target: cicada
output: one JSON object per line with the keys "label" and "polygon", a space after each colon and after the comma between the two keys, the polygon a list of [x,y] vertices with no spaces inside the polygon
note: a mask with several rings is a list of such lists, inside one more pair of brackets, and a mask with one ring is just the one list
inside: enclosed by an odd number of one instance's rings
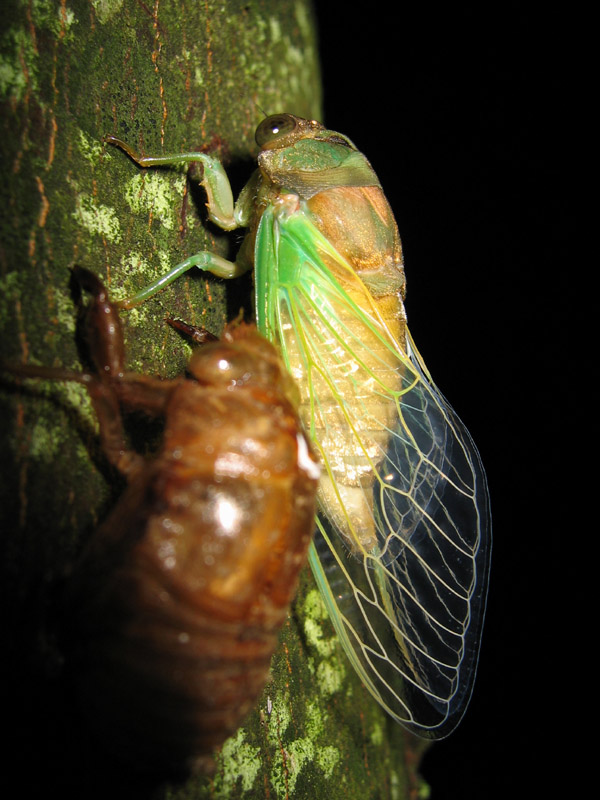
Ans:
{"label": "cicada", "polygon": [[234,263],[208,251],[191,256],[126,303],[131,306],[143,301],[193,266],[228,279],[254,268],[257,326],[277,347],[301,391],[301,415],[305,429],[315,443],[324,466],[318,493],[317,533],[310,552],[310,564],[344,649],[368,690],[393,718],[422,737],[441,738],[450,733],[462,717],[472,691],[484,613],[491,543],[488,491],[481,460],[468,432],[434,384],[408,330],[404,308],[405,282],[401,244],[394,216],[369,161],[346,136],[288,113],[266,117],[257,128],[258,168],[234,204],[230,184],[219,160],[201,151],[155,157],[141,156],[112,135],[106,140],[122,149],[141,167],[201,162],[209,218],[226,231],[245,226],[248,231]]}
{"label": "cicada", "polygon": [[[127,479],[126,489],[102,525],[93,533],[71,575],[63,601],[64,654],[82,713],[108,749],[142,769],[177,774],[210,766],[212,751],[237,729],[269,679],[271,659],[313,537],[319,466],[301,426],[296,409],[298,391],[275,350],[251,325],[228,326],[221,340],[203,345],[191,358],[188,377],[165,380],[124,371],[124,349],[118,312],[95,274],[78,268],[75,274],[82,286],[93,294],[83,318],[94,372],[78,372],[37,366],[8,367],[14,375],[84,383],[94,404],[104,455]],[[153,458],[145,459],[127,446],[120,408],[165,420],[163,444]],[[192,327],[178,322],[177,328],[198,336]]]}

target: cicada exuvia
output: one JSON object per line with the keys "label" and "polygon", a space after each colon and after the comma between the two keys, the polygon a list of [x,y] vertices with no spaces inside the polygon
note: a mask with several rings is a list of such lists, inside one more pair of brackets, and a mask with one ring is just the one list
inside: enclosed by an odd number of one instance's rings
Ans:
{"label": "cicada exuvia", "polygon": [[[123,340],[118,312],[96,275],[77,267],[74,273],[80,285],[93,295],[82,319],[94,371],[78,372],[53,367],[3,365],[8,372],[21,377],[80,382],[86,387],[96,413],[104,456],[126,478],[127,486],[107,518],[91,535],[66,584],[61,605],[61,637],[66,666],[82,714],[108,750],[144,771],[179,774],[212,766],[212,752],[239,727],[269,678],[271,660],[312,539],[319,466],[303,431],[297,411],[298,390],[273,346],[250,325],[229,325],[222,338],[201,346],[189,360],[188,375],[169,380],[125,371]],[[148,459],[128,447],[121,409],[165,421],[161,447]],[[180,322],[175,327],[190,334],[202,333]]]}

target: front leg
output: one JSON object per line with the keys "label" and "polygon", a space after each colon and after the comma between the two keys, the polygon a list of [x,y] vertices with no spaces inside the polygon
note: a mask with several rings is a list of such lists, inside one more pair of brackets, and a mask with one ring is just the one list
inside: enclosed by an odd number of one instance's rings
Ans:
{"label": "front leg", "polygon": [[229,180],[222,165],[219,160],[205,153],[199,152],[191,152],[158,156],[148,156],[139,154],[123,141],[111,135],[106,135],[104,141],[123,150],[136,164],[143,168],[158,166],[173,166],[195,162],[201,162],[203,166],[203,176],[200,182],[204,186],[207,196],[207,207],[209,218],[218,226],[224,230],[233,230],[245,224],[242,220],[243,215],[234,205],[232,192]]}
{"label": "front leg", "polygon": [[[201,182],[207,194],[207,209],[210,220],[224,230],[229,231],[248,224],[249,211],[246,193],[242,191],[242,195],[234,207],[233,196],[229,180],[221,163],[215,158],[205,153],[195,152],[157,156],[140,155],[121,140],[111,135],[107,135],[104,141],[121,149],[137,164],[143,168],[158,166],[172,166],[198,161],[203,164],[203,175]],[[237,277],[247,271],[250,265],[245,263],[232,262],[208,251],[203,251],[187,258],[132,297],[117,304],[122,308],[130,309],[148,299],[193,267],[210,272],[218,277],[228,279]]]}

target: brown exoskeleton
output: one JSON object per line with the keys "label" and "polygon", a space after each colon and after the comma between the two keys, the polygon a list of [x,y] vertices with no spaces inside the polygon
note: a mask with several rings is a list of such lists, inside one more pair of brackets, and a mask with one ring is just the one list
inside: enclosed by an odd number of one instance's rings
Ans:
{"label": "brown exoskeleton", "polygon": [[[127,488],[108,517],[91,538],[70,580],[66,604],[72,636],[77,644],[73,656],[77,692],[85,715],[116,750],[141,766],[182,771],[204,765],[214,749],[236,730],[268,679],[270,660],[312,538],[319,468],[296,414],[297,390],[273,347],[250,326],[228,327],[221,340],[203,345],[190,359],[189,376],[169,381],[124,371],[123,339],[118,314],[101,282],[90,272],[77,268],[75,276],[92,297],[84,319],[95,372],[23,366],[9,369],[13,374],[85,383],[99,420],[102,446],[106,457],[127,478]],[[149,461],[129,449],[124,433],[121,407],[165,419],[164,438],[160,451]]]}

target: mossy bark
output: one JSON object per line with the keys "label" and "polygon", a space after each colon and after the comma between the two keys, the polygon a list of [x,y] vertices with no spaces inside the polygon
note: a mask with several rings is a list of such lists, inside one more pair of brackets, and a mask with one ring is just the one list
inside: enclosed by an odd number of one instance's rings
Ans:
{"label": "mossy bark", "polygon": [[[0,318],[3,360],[81,368],[68,268],[77,264],[96,271],[115,298],[127,297],[188,254],[207,248],[227,255],[237,243],[206,222],[203,196],[183,172],[168,170],[141,171],[121,152],[102,145],[103,134],[112,133],[149,154],[205,149],[224,160],[236,190],[249,178],[256,149],[252,134],[265,109],[321,118],[319,74],[312,9],[308,0],[125,2],[121,0],[15,1],[5,4],[0,54],[0,91],[2,95],[2,201],[0,265]],[[214,777],[194,777],[183,786],[152,787],[136,775],[104,764],[101,745],[81,729],[62,692],[62,654],[54,639],[53,602],[73,558],[121,489],[98,449],[96,423],[85,391],[77,385],[40,382],[18,387],[4,377],[0,388],[3,471],[0,486],[4,633],[8,646],[2,685],[8,699],[3,708],[12,730],[13,763],[24,789],[59,787],[65,797],[133,797],[196,798],[406,798],[424,791],[416,772],[421,745],[388,720],[364,690],[342,654],[308,571],[273,662],[273,678],[253,713],[217,759]],[[135,311],[123,314],[129,369],[168,377],[181,372],[190,354],[186,344],[163,321],[168,314],[216,331],[243,306],[251,310],[252,277],[227,284],[208,275],[189,274]]]}

